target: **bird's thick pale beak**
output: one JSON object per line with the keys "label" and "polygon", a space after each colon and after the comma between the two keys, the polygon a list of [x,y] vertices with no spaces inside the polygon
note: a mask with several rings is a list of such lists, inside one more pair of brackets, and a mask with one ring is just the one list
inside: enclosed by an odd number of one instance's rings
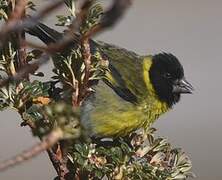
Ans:
{"label": "bird's thick pale beak", "polygon": [[184,78],[183,79],[176,81],[173,86],[173,92],[176,93],[191,94],[192,94],[192,93],[194,89],[192,85]]}

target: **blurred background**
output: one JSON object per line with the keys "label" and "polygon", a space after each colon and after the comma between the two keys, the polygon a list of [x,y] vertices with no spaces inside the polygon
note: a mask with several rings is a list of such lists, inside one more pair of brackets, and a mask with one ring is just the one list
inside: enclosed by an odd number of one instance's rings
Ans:
{"label": "blurred background", "polygon": [[[193,171],[197,176],[197,180],[217,180],[222,179],[221,166],[222,158],[221,151],[222,153],[221,130],[222,126],[221,115],[222,85],[221,81],[222,51],[222,13],[221,9],[222,5],[222,0],[163,0],[138,0],[133,2],[133,6],[127,13],[123,20],[113,28],[96,37],[97,39],[130,49],[140,54],[153,54],[161,52],[171,52],[179,58],[184,67],[187,79],[194,85],[195,91],[193,95],[184,95],[180,103],[175,106],[173,110],[161,117],[154,125],[158,130],[158,135],[167,137],[173,145],[183,148],[189,155],[193,163]],[[0,139],[0,160],[10,157],[38,142],[38,138],[33,138],[28,127],[20,128],[20,118],[17,113],[11,110],[1,112]],[[31,180],[50,180],[54,178],[56,174],[45,152],[40,155],[25,163],[0,174],[0,180],[10,180],[14,179]],[[45,20],[52,26],[55,21],[55,13]],[[50,63],[40,70],[47,72],[48,77],[53,74],[49,73]],[[47,1],[36,1],[37,5],[43,6]],[[66,11],[64,7],[57,11],[59,15]]]}

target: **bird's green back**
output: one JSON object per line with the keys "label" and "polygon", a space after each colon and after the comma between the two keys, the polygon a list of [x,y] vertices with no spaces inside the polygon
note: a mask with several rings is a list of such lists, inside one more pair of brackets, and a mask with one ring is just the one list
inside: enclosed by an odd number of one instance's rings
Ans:
{"label": "bird's green back", "polygon": [[[107,81],[104,81],[118,92],[122,91],[122,94],[127,95],[127,92],[130,99],[134,95],[137,101],[139,101],[145,97],[143,96],[147,96],[147,90],[146,85],[143,80],[143,57],[138,55],[135,53],[131,51],[112,45],[99,41],[100,42],[96,42],[96,46],[103,55],[108,59],[110,64],[109,66],[110,72],[109,70],[106,74]],[[133,94],[129,94],[130,91]]]}

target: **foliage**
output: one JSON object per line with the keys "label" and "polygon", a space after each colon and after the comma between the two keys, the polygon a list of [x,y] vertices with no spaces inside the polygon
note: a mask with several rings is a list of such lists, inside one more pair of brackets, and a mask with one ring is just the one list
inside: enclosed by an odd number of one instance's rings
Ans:
{"label": "foliage", "polygon": [[80,135],[80,125],[78,119],[79,121],[79,112],[73,110],[71,106],[64,104],[66,103],[51,103],[50,105],[46,106],[32,105],[27,111],[23,113],[23,119],[31,122],[37,126],[33,129],[33,134],[37,136],[42,137],[59,128],[62,130],[64,139],[73,139],[77,136],[78,138]]}
{"label": "foliage", "polygon": [[[157,180],[166,179],[170,180],[179,179],[185,179],[194,175],[190,172],[192,166],[189,158],[181,149],[173,148],[165,138],[154,138],[154,128],[147,132],[136,132],[131,134],[126,137],[113,140],[100,140],[96,139],[90,140],[84,137],[84,133],[79,122],[79,117],[80,113],[78,107],[73,110],[72,103],[73,90],[69,92],[70,88],[75,88],[76,82],[84,84],[85,71],[86,67],[80,44],[77,47],[61,53],[55,53],[53,56],[54,67],[53,71],[55,74],[50,81],[44,82],[35,80],[30,82],[29,78],[20,80],[19,82],[11,80],[8,84],[0,89],[0,110],[7,108],[12,108],[17,110],[20,114],[22,118],[22,125],[29,125],[32,129],[33,135],[42,139],[53,131],[58,128],[62,129],[63,135],[60,141],[73,140],[68,143],[68,154],[69,168],[77,176],[81,179],[144,179]],[[10,39],[0,51],[0,79],[2,80],[6,77],[12,77],[18,70],[18,60],[19,48],[14,39]],[[101,79],[107,69],[107,62],[98,54],[95,48],[92,52],[90,70],[89,85]],[[88,12],[80,27],[80,34],[84,35],[86,33],[97,24],[103,13],[102,6],[97,3],[93,3]],[[75,17],[75,5],[73,0],[64,0],[71,14],[67,16],[58,15],[58,26],[69,26]],[[0,0],[0,20],[8,20],[9,1]],[[26,58],[27,62],[35,61],[42,53],[37,50],[28,51]],[[35,9],[35,5],[29,1],[27,8]],[[60,87],[56,86],[59,81],[63,85]],[[45,74],[39,73],[40,77]]]}
{"label": "foliage", "polygon": [[154,129],[150,129],[150,132],[144,134],[142,133],[133,133],[132,135],[112,141],[104,140],[106,141],[96,141],[92,143],[88,144],[84,143],[80,144],[75,144],[70,154],[70,158],[76,171],[85,176],[94,177],[91,179],[100,179],[104,178],[113,179],[135,179],[163,180],[167,179],[172,180],[181,179],[185,179],[189,177],[193,177],[193,175],[190,171],[192,166],[190,160],[186,154],[180,149],[171,147],[170,143],[168,143],[166,139],[162,138],[155,138],[153,132],[154,134]]}

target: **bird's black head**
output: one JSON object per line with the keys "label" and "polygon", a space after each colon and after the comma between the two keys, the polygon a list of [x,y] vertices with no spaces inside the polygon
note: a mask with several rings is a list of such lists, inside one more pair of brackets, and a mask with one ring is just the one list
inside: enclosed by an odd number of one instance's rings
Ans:
{"label": "bird's black head", "polygon": [[185,79],[184,75],[184,71],[182,66],[179,61],[174,55],[165,53],[161,53],[154,56],[152,57],[153,61],[149,72],[150,80],[158,97],[161,101],[165,102],[171,107],[180,100],[180,95],[183,93],[192,93],[193,88],[192,87]]}

